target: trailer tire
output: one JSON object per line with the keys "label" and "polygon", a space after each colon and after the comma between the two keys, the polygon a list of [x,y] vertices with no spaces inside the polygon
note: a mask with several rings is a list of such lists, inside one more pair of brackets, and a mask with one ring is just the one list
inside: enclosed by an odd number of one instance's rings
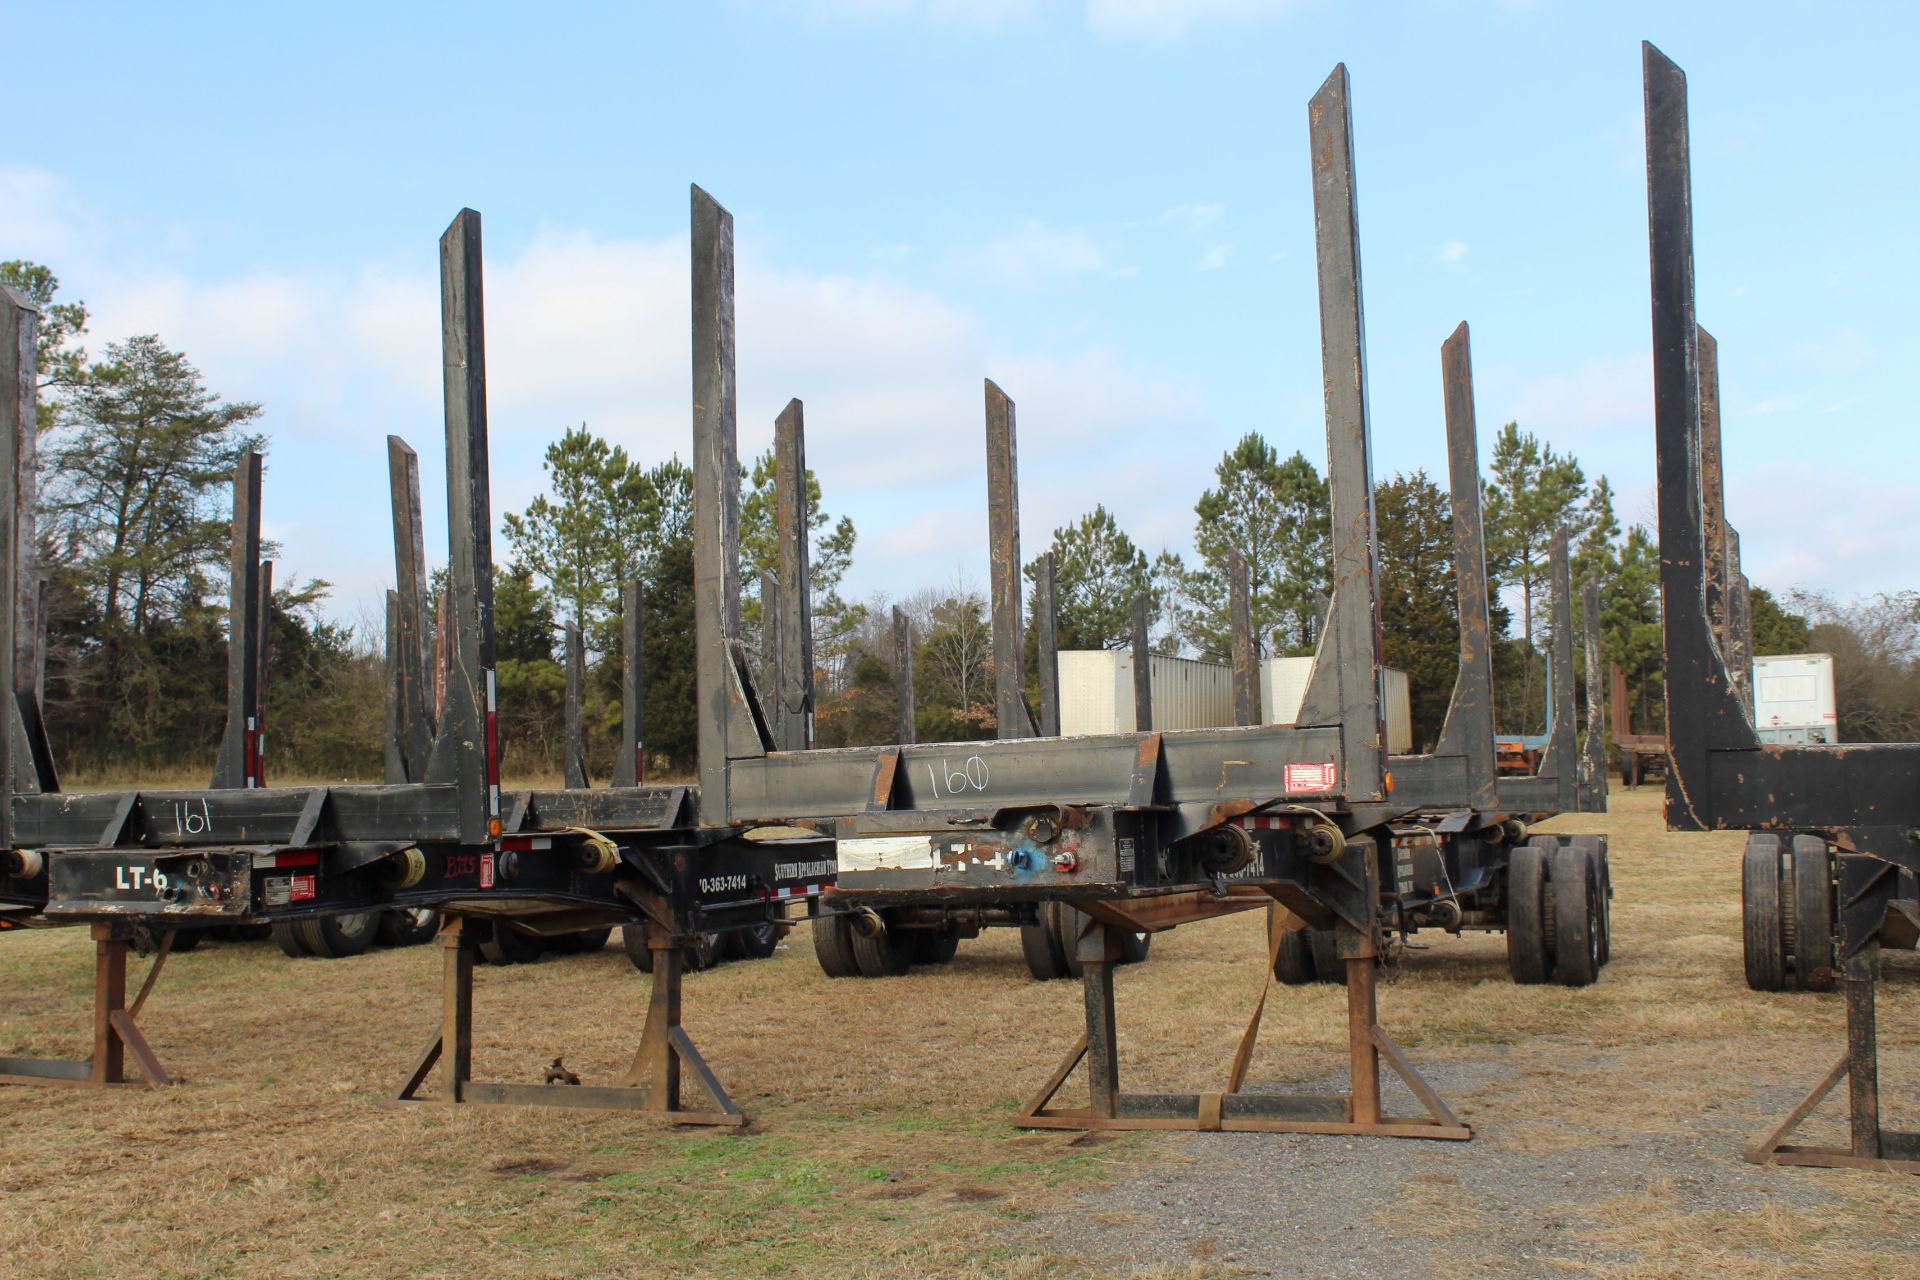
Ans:
{"label": "trailer tire", "polygon": [[1549,912],[1547,850],[1536,843],[1511,849],[1507,870],[1507,946],[1509,970],[1514,982],[1528,985],[1546,983],[1553,972],[1548,925]]}
{"label": "trailer tire", "polygon": [[1274,964],[1274,977],[1286,985],[1301,985],[1314,981],[1316,976],[1315,959],[1305,930],[1287,930],[1282,934]]}
{"label": "trailer tire", "polygon": [[785,933],[785,926],[770,920],[747,928],[734,931],[728,936],[728,954],[738,959],[767,959],[775,953]]}
{"label": "trailer tire", "polygon": [[1023,955],[1031,976],[1038,981],[1049,981],[1063,979],[1071,976],[1060,940],[1051,923],[1048,909],[1050,904],[1041,904],[1039,908],[1039,923],[1022,924],[1020,929]]}
{"label": "trailer tire", "polygon": [[1831,990],[1835,984],[1835,963],[1834,898],[1831,862],[1826,842],[1817,836],[1792,836],[1790,857],[1794,900],[1794,975],[1801,990],[1814,991]]}
{"label": "trailer tire", "polygon": [[207,932],[212,939],[225,942],[238,943],[263,941],[272,936],[272,928],[271,924],[250,923],[221,925],[210,928]]}
{"label": "trailer tire", "polygon": [[612,931],[610,927],[554,935],[546,939],[547,949],[555,954],[567,955],[590,954],[604,949],[608,944]]}
{"label": "trailer tire", "polygon": [[726,956],[725,935],[717,932],[696,932],[682,948],[683,968],[684,972],[695,972],[713,968],[722,963]]}
{"label": "trailer tire", "polygon": [[1120,964],[1129,965],[1142,963],[1147,959],[1150,952],[1153,936],[1150,932],[1140,931],[1123,931],[1120,935]]}
{"label": "trailer tire", "polygon": [[904,976],[908,971],[912,962],[912,942],[901,937],[901,931],[883,927],[874,937],[863,936],[858,930],[851,930],[852,951],[860,976],[868,978],[880,978]]}
{"label": "trailer tire", "polygon": [[297,959],[309,956],[295,922],[283,921],[270,924],[271,936],[286,956]]}
{"label": "trailer tire", "polygon": [[630,962],[637,971],[650,974],[654,969],[652,952],[647,943],[647,926],[641,922],[621,925],[622,946]]}
{"label": "trailer tire", "polygon": [[1564,986],[1586,986],[1598,979],[1600,927],[1596,890],[1597,865],[1586,848],[1570,843],[1553,852],[1549,888],[1555,899],[1555,979]]}
{"label": "trailer tire", "polygon": [[950,926],[942,929],[925,929],[913,931],[908,941],[911,963],[915,965],[942,965],[951,963],[957,953],[959,935],[957,930]]}
{"label": "trailer tire", "polygon": [[1316,979],[1320,982],[1345,985],[1346,980],[1346,966],[1338,954],[1335,929],[1329,928],[1319,928],[1309,927],[1304,931],[1311,956]]}
{"label": "trailer tire", "polygon": [[181,953],[194,950],[206,939],[207,931],[197,927],[168,930],[174,936],[169,951],[176,953]]}
{"label": "trailer tire", "polygon": [[479,953],[491,965],[531,964],[538,961],[548,950],[548,940],[543,937],[520,930],[504,921],[494,921],[489,932],[479,940]]}
{"label": "trailer tire", "polygon": [[363,954],[372,947],[378,931],[379,914],[376,910],[323,915],[301,919],[293,924],[308,955],[328,959],[344,958]]}
{"label": "trailer tire", "polygon": [[1084,975],[1084,967],[1078,955],[1078,939],[1083,927],[1081,913],[1063,903],[1049,902],[1043,907],[1059,945],[1068,976],[1077,979]]}
{"label": "trailer tire", "polygon": [[1595,835],[1578,835],[1571,838],[1569,844],[1585,849],[1593,865],[1598,923],[1598,965],[1603,968],[1610,962],[1611,942],[1611,906],[1612,892],[1605,838]]}
{"label": "trailer tire", "polygon": [[823,914],[814,917],[810,927],[816,958],[823,973],[829,978],[859,977],[860,970],[852,948],[852,932],[848,918],[843,914]]}
{"label": "trailer tire", "polygon": [[1786,990],[1786,949],[1782,913],[1782,886],[1780,838],[1772,833],[1751,833],[1742,860],[1743,957],[1747,984],[1753,990],[1774,992]]}
{"label": "trailer tire", "polygon": [[434,937],[439,927],[438,911],[430,908],[388,908],[379,915],[378,940],[387,947],[403,947],[423,944]]}

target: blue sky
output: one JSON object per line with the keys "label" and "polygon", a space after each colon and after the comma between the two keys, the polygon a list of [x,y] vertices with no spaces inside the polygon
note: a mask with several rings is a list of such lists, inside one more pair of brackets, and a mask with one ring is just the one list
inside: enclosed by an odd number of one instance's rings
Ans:
{"label": "blue sky", "polygon": [[1461,318],[1472,322],[1483,442],[1512,417],[1615,481],[1625,521],[1652,520],[1651,404],[1638,40],[1650,38],[1690,72],[1701,320],[1721,338],[1730,509],[1757,584],[1853,593],[1913,586],[1901,547],[1920,541],[1920,427],[1900,352],[1920,348],[1912,53],[1919,24],[1912,6],[1432,3],[1343,6],[1306,0],[740,0],[735,3],[574,7],[31,6],[8,15],[10,100],[39,112],[0,158],[0,255],[45,261],[95,313],[91,344],[148,331],[187,351],[218,392],[267,405],[266,522],[288,573],[332,579],[341,617],[372,617],[390,573],[383,436],[398,431],[422,451],[431,546],[443,545],[435,239],[463,204],[485,215],[495,515],[534,496],[543,444],[581,420],[649,460],[688,450],[687,184],[700,182],[737,216],[742,452],[762,448],[787,397],[807,401],[810,456],[832,512],[853,514],[862,536],[849,586],[858,594],[985,579],[983,375],[1018,402],[1025,549],[1103,500],[1148,551],[1190,549],[1194,501],[1223,450],[1249,429],[1324,462],[1305,103],[1338,60],[1352,72],[1376,474],[1443,466],[1438,345]]}

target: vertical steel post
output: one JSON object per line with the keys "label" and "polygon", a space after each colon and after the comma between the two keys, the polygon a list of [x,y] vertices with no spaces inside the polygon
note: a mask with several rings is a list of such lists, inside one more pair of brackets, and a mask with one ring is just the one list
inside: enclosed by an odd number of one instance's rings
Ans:
{"label": "vertical steel post", "polygon": [[400,751],[410,780],[424,779],[434,733],[431,709],[434,680],[428,652],[428,585],[421,504],[420,476],[418,454],[397,435],[387,436],[398,611],[396,619],[397,649],[388,657],[399,692]]}
{"label": "vertical steel post", "polygon": [[622,624],[622,739],[616,754],[612,786],[637,786],[644,782],[644,740],[643,585],[638,579],[626,584],[623,593]]}
{"label": "vertical steel post", "polygon": [[1605,804],[1605,778],[1607,758],[1605,743],[1605,718],[1602,692],[1600,614],[1598,582],[1590,580],[1585,585],[1583,593],[1583,616],[1585,699],[1585,725],[1582,740],[1580,782],[1585,794],[1582,798],[1582,811],[1603,811]]}
{"label": "vertical steel post", "polygon": [[913,657],[913,644],[911,622],[899,606],[893,606],[892,613],[895,659],[894,668],[898,714],[896,742],[901,745],[913,744],[916,740],[917,728]]}
{"label": "vertical steel post", "polygon": [[458,831],[462,843],[478,844],[500,833],[497,704],[494,635],[494,600],[488,458],[481,222],[479,213],[463,208],[441,239],[442,331],[448,482],[449,557],[449,608],[442,609],[441,628],[452,629],[444,704],[428,773],[432,781],[456,783]]}
{"label": "vertical steel post", "polygon": [[1152,657],[1149,646],[1148,627],[1148,603],[1145,594],[1134,596],[1131,613],[1131,646],[1136,730],[1143,733],[1152,732],[1154,728],[1152,685]]}
{"label": "vertical steel post", "polygon": [[[1705,797],[1708,752],[1718,746],[1750,745],[1754,736],[1731,690],[1727,670],[1719,655],[1706,607],[1708,536],[1703,520],[1701,385],[1695,302],[1686,78],[1682,71],[1649,43],[1643,45],[1652,334],[1667,735],[1669,750],[1665,816],[1671,829],[1705,830],[1707,816],[1696,810],[1690,789]],[[1688,728],[1676,735],[1672,726],[1683,721]]]}
{"label": "vertical steel post", "polygon": [[404,718],[401,706],[402,697],[401,644],[399,638],[399,593],[390,589],[386,594],[385,633],[384,780],[390,784],[402,784],[410,781],[402,746],[402,727]]}
{"label": "vertical steel post", "polygon": [[259,607],[255,630],[257,640],[255,733],[254,738],[255,786],[265,787],[267,783],[264,764],[267,740],[273,587],[273,561],[261,561],[259,569]]}
{"label": "vertical steel post", "polygon": [[1456,681],[1435,753],[1464,759],[1468,803],[1481,809],[1497,804],[1497,763],[1494,756],[1494,716],[1491,635],[1477,443],[1477,417],[1473,390],[1469,327],[1463,321],[1441,347],[1460,649]]}
{"label": "vertical steel post", "polygon": [[775,477],[780,556],[779,572],[782,589],[779,633],[781,684],[770,686],[766,696],[778,704],[780,728],[774,732],[777,747],[786,751],[810,749],[814,743],[814,668],[812,630],[810,548],[811,509],[804,443],[804,412],[801,400],[793,399],[775,423]]}
{"label": "vertical steel post", "polygon": [[1369,436],[1363,310],[1348,77],[1344,64],[1336,67],[1309,104],[1331,515],[1333,597],[1313,672],[1297,719],[1300,724],[1341,726],[1345,774],[1338,785],[1349,799],[1383,798],[1385,736],[1380,701],[1381,630]]}
{"label": "vertical steel post", "polygon": [[1729,559],[1729,531],[1725,514],[1717,343],[1709,332],[1697,325],[1701,514],[1704,549],[1704,601],[1710,627],[1725,662],[1733,668],[1729,618],[1729,593],[1731,578]]}
{"label": "vertical steel post", "polygon": [[1576,811],[1579,767],[1575,732],[1571,566],[1564,529],[1555,535],[1549,554],[1551,624],[1548,704],[1547,745],[1537,773],[1554,778],[1558,799],[1555,807],[1561,811]]}
{"label": "vertical steel post", "polygon": [[[21,478],[24,443],[37,433],[37,328],[39,313],[24,296],[8,286],[0,284],[0,690],[17,690],[16,650],[21,624],[19,609],[21,548],[30,533],[20,525]],[[17,791],[21,761],[16,760],[15,698],[4,708],[4,723],[0,725],[0,848],[12,848],[12,797]]]}
{"label": "vertical steel post", "polygon": [[586,762],[587,747],[584,714],[585,661],[583,636],[578,624],[567,622],[564,629],[565,665],[565,730],[563,771],[565,787],[583,789],[590,785]]}
{"label": "vertical steel post", "polygon": [[1370,947],[1367,955],[1345,958],[1348,994],[1351,1123],[1376,1126],[1382,1121],[1378,1047],[1374,1034],[1377,1012],[1375,960]]}
{"label": "vertical steel post", "polygon": [[1035,591],[1035,624],[1040,700],[1038,732],[1043,736],[1059,736],[1061,731],[1056,589],[1056,566],[1054,554],[1050,549],[1037,560]]}
{"label": "vertical steel post", "polygon": [[472,986],[476,942],[466,931],[472,920],[455,916],[444,919],[436,940],[443,950],[443,999],[440,1064],[444,1096],[442,1102],[450,1105],[460,1103],[463,1086],[471,1079],[472,1044]]}
{"label": "vertical steel post", "polygon": [[722,826],[729,816],[728,765],[735,743],[737,685],[732,644],[738,633],[738,473],[735,369],[733,221],[730,214],[696,185],[691,190],[693,451],[696,653],[696,695],[701,823]]}
{"label": "vertical steel post", "polygon": [[112,1022],[112,1015],[125,1009],[127,940],[115,936],[115,925],[98,921],[90,927],[96,955],[96,983],[93,1007],[94,1035],[90,1082],[94,1087],[120,1083],[125,1080],[124,1067],[125,1044]]}
{"label": "vertical steel post", "polygon": [[259,551],[260,545],[261,462],[257,453],[249,449],[239,458],[234,471],[230,550],[229,656],[227,690],[227,718],[211,786],[218,788],[249,788],[259,786],[257,768],[259,623],[260,615]]}
{"label": "vertical steel post", "polygon": [[1237,548],[1230,548],[1228,570],[1232,679],[1236,725],[1248,726],[1262,723],[1257,648],[1252,619],[1250,570],[1245,558]]}
{"label": "vertical steel post", "polygon": [[1729,642],[1728,664],[1733,688],[1747,716],[1751,719],[1754,711],[1753,646],[1750,600],[1751,585],[1741,568],[1740,534],[1730,526],[1727,532],[1729,580],[1727,629]]}
{"label": "vertical steel post", "polygon": [[760,683],[762,711],[776,746],[783,744],[783,733],[788,718],[784,695],[785,684],[783,674],[783,593],[779,579],[771,571],[760,574],[761,612],[761,647],[762,671]]}
{"label": "vertical steel post", "polygon": [[1029,720],[1025,695],[1023,626],[1020,577],[1022,572],[1018,511],[1015,408],[1011,399],[991,379],[985,381],[986,432],[989,497],[990,569],[997,738],[1006,739],[1031,736],[1033,728]]}
{"label": "vertical steel post", "polygon": [[1850,1146],[1853,1156],[1877,1160],[1881,1155],[1881,1133],[1879,1107],[1875,986],[1878,975],[1880,943],[1874,938],[1844,961],[1842,983],[1846,999]]}

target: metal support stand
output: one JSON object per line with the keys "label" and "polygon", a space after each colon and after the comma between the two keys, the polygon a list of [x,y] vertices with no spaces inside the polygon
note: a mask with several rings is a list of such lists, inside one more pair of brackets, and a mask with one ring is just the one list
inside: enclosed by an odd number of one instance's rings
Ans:
{"label": "metal support stand", "polygon": [[[475,943],[462,916],[448,916],[437,939],[444,952],[442,1025],[393,1100],[449,1104],[539,1106],[633,1112],[672,1124],[740,1126],[748,1123],[681,1026],[682,943],[651,920],[647,921],[648,939],[654,963],[650,1001],[638,1051],[631,1067],[618,1085],[480,1083],[472,1079],[472,998]],[[682,1069],[690,1073],[706,1097],[707,1107],[696,1111],[682,1106]],[[438,1064],[441,1089],[438,1098],[419,1098],[418,1093]]]}
{"label": "metal support stand", "polygon": [[[1920,1134],[1882,1129],[1880,1123],[1875,1000],[1880,944],[1872,941],[1845,962],[1843,986],[1847,1009],[1847,1050],[1821,1081],[1775,1129],[1743,1155],[1749,1163],[1859,1169],[1920,1174]],[[1849,1082],[1849,1148],[1788,1145],[1786,1140],[1832,1091],[1844,1076]]]}
{"label": "metal support stand", "polygon": [[[1351,1091],[1345,1096],[1250,1095],[1239,1092],[1255,1042],[1267,993],[1263,991],[1222,1092],[1199,1094],[1124,1094],[1119,1087],[1112,967],[1118,956],[1118,935],[1114,927],[1092,920],[1079,940],[1085,995],[1086,1029],[1055,1071],[1014,1118],[1018,1127],[1060,1129],[1161,1129],[1198,1131],[1336,1134],[1466,1140],[1473,1130],[1456,1118],[1376,1022],[1375,968],[1370,940],[1342,926],[1343,951],[1366,953],[1347,955]],[[1430,1112],[1427,1118],[1386,1117],[1381,1110],[1379,1069],[1382,1056]],[[1090,1096],[1085,1109],[1050,1109],[1049,1103],[1084,1061]]]}
{"label": "metal support stand", "polygon": [[[153,989],[171,948],[172,933],[164,935],[149,971],[131,1005],[126,1002],[128,941],[108,923],[92,924],[96,973],[93,1008],[93,1050],[86,1060],[0,1058],[0,1083],[27,1084],[67,1084],[97,1087],[132,1085],[154,1088],[171,1086],[173,1080],[138,1027],[136,1018]],[[143,1079],[129,1079],[124,1070],[129,1053]]]}

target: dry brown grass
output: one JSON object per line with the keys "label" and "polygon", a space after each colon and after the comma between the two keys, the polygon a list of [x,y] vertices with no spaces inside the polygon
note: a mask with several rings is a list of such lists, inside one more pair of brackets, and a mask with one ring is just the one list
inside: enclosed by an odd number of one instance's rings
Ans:
{"label": "dry brown grass", "polygon": [[[19,1273],[254,1276],[978,1275],[1047,1278],[1083,1272],[1074,1259],[1034,1252],[1023,1224],[1137,1162],[1177,1157],[1177,1139],[1020,1133],[1006,1117],[1053,1065],[1078,1027],[1078,987],[1028,981],[1013,933],[995,930],[946,969],[880,983],[821,978],[804,931],[774,958],[689,978],[687,1027],[756,1124],[743,1136],[654,1129],[631,1118],[587,1113],[382,1106],[437,1020],[437,953],[426,947],[333,963],[288,961],[270,946],[209,946],[174,960],[142,1022],[184,1085],[162,1093],[0,1089],[0,1251]],[[1616,814],[1563,825],[1611,832],[1617,889],[1615,965],[1589,990],[1513,987],[1499,938],[1440,939],[1382,986],[1382,1021],[1419,1062],[1503,1054],[1512,1070],[1454,1102],[1489,1142],[1528,1152],[1632,1143],[1638,1133],[1689,1128],[1715,1107],[1757,1134],[1780,1108],[1775,1092],[1809,1087],[1840,1048],[1841,1011],[1835,999],[1746,992],[1739,969],[1738,836],[1669,836],[1650,792],[1618,799]],[[1849,1223],[1883,1241],[1920,1215],[1920,1181],[1809,1171],[1853,1216],[1712,1221],[1664,1207],[1656,1186],[1640,1201],[1603,1206],[1608,1242],[1640,1259],[1619,1276],[1698,1274],[1731,1258],[1753,1274],[1892,1273],[1883,1245],[1849,1243]],[[1262,922],[1248,915],[1159,937],[1151,963],[1123,974],[1118,993],[1127,1083],[1135,1087],[1216,1088],[1262,979]],[[482,1078],[535,1082],[556,1053],[590,1081],[624,1071],[646,1002],[647,983],[617,951],[480,975],[475,1069]],[[0,1054],[81,1052],[90,975],[84,933],[67,929],[0,943]],[[1253,1082],[1334,1076],[1344,1068],[1342,995],[1317,987],[1273,998]],[[1913,1081],[1920,1076],[1920,968],[1903,956],[1881,1006],[1888,1122],[1915,1126]],[[1437,1213],[1447,1188],[1419,1185],[1408,1192]],[[1227,1273],[1209,1259],[1195,1259],[1191,1276]]]}

